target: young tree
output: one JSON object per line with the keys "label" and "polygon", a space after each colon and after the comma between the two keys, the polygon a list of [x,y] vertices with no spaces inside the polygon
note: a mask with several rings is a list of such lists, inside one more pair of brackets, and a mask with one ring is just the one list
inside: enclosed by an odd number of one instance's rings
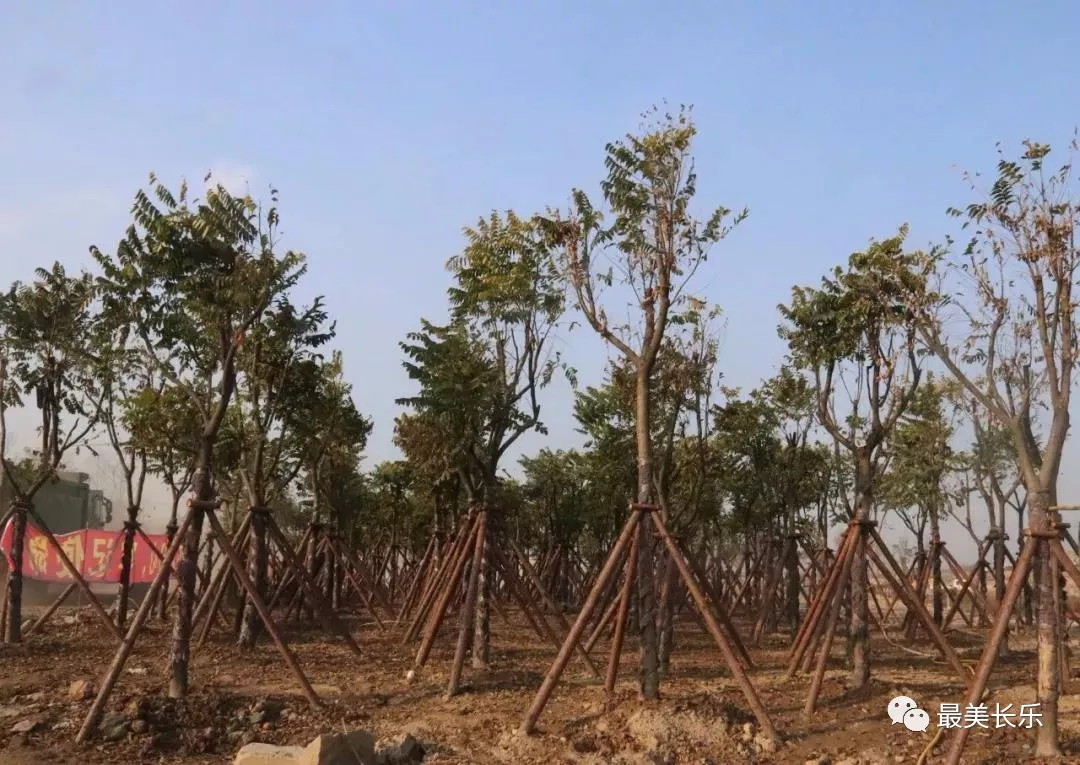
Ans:
{"label": "young tree", "polygon": [[[200,433],[192,482],[197,503],[214,502],[214,447],[236,388],[238,361],[246,334],[278,297],[287,293],[304,272],[303,255],[294,252],[276,253],[278,218],[276,206],[264,211],[250,197],[236,198],[220,185],[208,190],[204,201],[190,199],[186,183],[175,194],[151,175],[149,189],[137,192],[133,208],[134,221],[112,256],[94,247],[92,252],[102,269],[101,285],[107,309],[126,323],[146,362],[198,412]],[[195,504],[178,569],[180,591],[172,641],[170,697],[179,698],[187,695],[190,633],[194,602],[194,588],[205,505]]]}
{"label": "young tree", "polygon": [[124,405],[138,390],[151,391],[159,389],[153,370],[142,363],[136,348],[131,348],[129,331],[125,325],[113,326],[110,315],[105,311],[92,341],[96,373],[102,387],[103,395],[99,417],[118,462],[123,478],[127,503],[116,618],[121,630],[126,626],[131,586],[131,565],[148,465],[146,448],[135,439],[125,434],[123,428]]}
{"label": "young tree", "polygon": [[[922,294],[924,255],[903,250],[906,227],[896,236],[870,245],[866,251],[851,254],[846,270],[837,266],[818,288],[794,287],[791,304],[779,308],[785,321],[779,335],[788,342],[794,364],[813,373],[819,422],[847,454],[854,472],[854,521],[870,521],[875,502],[876,480],[887,439],[913,399],[921,374],[916,349],[916,315],[911,306],[912,295]],[[867,558],[863,547],[851,565],[851,606],[852,688],[863,689],[870,681]]]}
{"label": "young tree", "polygon": [[[987,541],[993,556],[991,568],[995,594],[990,605],[996,609],[1004,597],[1006,582],[1006,510],[1019,503],[1018,546],[1023,546],[1023,504],[1018,497],[1022,482],[1011,434],[986,413],[983,407],[956,380],[951,380],[947,395],[954,409],[955,416],[971,426],[974,438],[968,450],[957,455],[958,466],[962,472],[963,518],[960,517],[960,501],[952,513],[980,547]],[[971,513],[972,493],[981,499],[986,512],[988,531],[984,537],[975,531]],[[1031,623],[1030,587],[1024,587],[1021,598],[1026,612],[1023,617]],[[1000,645],[999,655],[1008,654],[1008,634],[1007,630]],[[980,587],[985,591],[985,568],[979,574]]]}
{"label": "young tree", "polygon": [[[882,495],[890,507],[902,510],[913,507],[929,522],[931,549],[941,544],[940,521],[948,515],[948,505],[952,498],[945,485],[946,477],[955,466],[954,455],[950,444],[953,434],[953,428],[946,415],[944,407],[944,391],[931,374],[917,391],[905,414],[897,424],[887,446],[892,453],[888,470],[882,478]],[[944,593],[941,572],[941,557],[934,555],[931,575],[933,620],[940,626],[943,619]]]}
{"label": "young tree", "polygon": [[824,466],[821,451],[808,441],[809,434],[815,422],[815,392],[805,375],[783,365],[778,373],[763,384],[757,396],[767,408],[773,412],[782,445],[778,458],[777,478],[783,514],[783,530],[788,536],[784,561],[785,579],[785,617],[793,633],[799,628],[800,581],[801,575],[796,537],[801,531],[801,513],[819,499],[821,487],[821,476]]}
{"label": "young tree", "polygon": [[372,420],[359,412],[352,397],[352,386],[344,380],[342,354],[336,350],[328,361],[317,362],[312,387],[312,403],[293,425],[296,437],[304,448],[304,481],[312,500],[312,521],[318,521],[325,507],[337,529],[342,534],[352,528],[356,506],[344,496],[353,494],[345,488],[359,478],[359,468],[362,456],[373,427]]}
{"label": "young tree", "polygon": [[[546,432],[540,418],[539,391],[549,383],[559,362],[548,341],[563,311],[563,295],[536,223],[511,213],[493,214],[465,232],[469,242],[461,254],[447,262],[456,283],[449,290],[451,321],[443,328],[423,320],[421,332],[411,334],[401,346],[410,360],[404,363],[409,376],[421,385],[419,395],[398,400],[427,416],[443,430],[443,441],[452,451],[448,459],[455,467],[470,502],[494,511],[486,528],[496,534],[505,522],[491,500],[500,462],[510,447],[529,431]],[[475,668],[486,668],[489,654],[488,569],[486,552],[481,563],[472,657]]]}
{"label": "young tree", "polygon": [[[690,151],[696,129],[685,108],[677,116],[661,115],[657,123],[606,147],[608,176],[600,185],[613,222],[608,226],[583,190],[573,191],[574,207],[568,220],[557,216],[545,220],[545,227],[557,249],[558,266],[588,324],[604,341],[618,350],[633,367],[635,378],[635,432],[637,463],[637,503],[652,504],[655,499],[650,386],[671,318],[689,297],[687,284],[715,244],[746,216],[746,210],[733,216],[728,208],[717,208],[704,223],[693,217],[690,207],[696,192],[696,176]],[[637,573],[642,660],[641,693],[648,701],[659,697],[659,665],[652,519],[646,516],[639,528]],[[637,323],[614,324],[602,298],[603,288],[613,285],[615,272],[641,312]]]}
{"label": "young tree", "polygon": [[[145,456],[147,470],[162,479],[170,490],[170,515],[166,530],[170,546],[178,528],[178,511],[180,500],[191,484],[201,432],[199,412],[188,396],[179,388],[166,385],[160,377],[156,386],[133,391],[121,400],[120,420],[124,431],[128,434],[126,449],[137,451]],[[167,578],[159,603],[158,618],[165,619],[169,599]]]}
{"label": "young tree", "polygon": [[456,463],[457,454],[450,440],[450,434],[432,411],[406,413],[395,417],[393,443],[401,450],[410,469],[428,493],[432,508],[432,533],[440,538],[454,527],[460,510],[459,501],[465,492]]}
{"label": "young tree", "polygon": [[[253,326],[247,334],[243,353],[238,356],[237,403],[233,420],[238,449],[236,471],[242,485],[251,519],[248,566],[251,580],[260,597],[265,598],[269,563],[267,525],[270,503],[284,497],[304,466],[307,445],[297,434],[320,410],[322,403],[318,395],[322,372],[316,350],[335,336],[334,326],[326,326],[327,316],[320,298],[305,309],[298,309],[283,293]],[[250,597],[246,597],[238,644],[245,648],[253,647],[260,631],[261,619]]]}
{"label": "young tree", "polygon": [[[88,273],[70,277],[58,261],[49,270],[37,269],[33,284],[14,283],[5,295],[0,295],[0,361],[3,365],[0,416],[0,479],[6,478],[16,497],[13,518],[12,566],[8,573],[6,597],[8,616],[4,642],[21,643],[23,551],[27,520],[25,505],[31,504],[36,493],[53,477],[68,452],[75,449],[96,424],[100,411],[101,387],[95,377],[93,360],[86,347],[86,339],[94,334],[97,318],[91,307],[95,297],[93,278]],[[19,406],[31,395],[39,411],[38,443],[33,452],[33,472],[22,477],[6,457],[6,414],[8,407]]]}
{"label": "young tree", "polygon": [[[1060,518],[1052,509],[1057,503],[1057,483],[1070,422],[1069,412],[1077,354],[1076,345],[1075,288],[1080,256],[1075,237],[1080,205],[1071,195],[1072,158],[1055,170],[1046,165],[1051,146],[1026,140],[1020,158],[1008,159],[1000,148],[997,175],[988,193],[962,210],[950,210],[972,234],[967,246],[960,251],[941,250],[938,259],[944,286],[929,302],[919,336],[994,421],[1010,434],[1026,491],[1031,529],[1046,530]],[[1037,732],[1036,757],[1060,756],[1057,714],[1060,685],[1059,609],[1055,604],[1056,562],[1052,562],[1045,545],[1040,544],[1033,564],[1037,589],[1038,699],[1044,722]],[[1050,411],[1049,427],[1043,435],[1032,426],[1032,408],[1044,404]],[[965,320],[964,339],[949,339],[946,329],[952,319]],[[970,176],[972,190],[978,192],[976,177]]]}

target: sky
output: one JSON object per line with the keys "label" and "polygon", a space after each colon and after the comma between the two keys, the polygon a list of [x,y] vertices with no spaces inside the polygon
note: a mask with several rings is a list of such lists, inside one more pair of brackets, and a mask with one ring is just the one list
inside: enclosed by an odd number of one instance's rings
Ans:
{"label": "sky", "polygon": [[[397,456],[391,441],[396,398],[411,392],[397,344],[425,318],[445,317],[446,260],[463,246],[461,229],[497,208],[527,213],[565,205],[574,186],[595,193],[604,172],[604,144],[637,129],[641,113],[659,102],[694,104],[701,213],[718,205],[751,210],[748,219],[717,247],[696,279],[696,291],[724,309],[726,321],[720,364],[726,384],[751,388],[777,370],[786,349],[776,335],[777,304],[788,301],[792,284],[810,284],[852,252],[910,222],[912,247],[938,243],[952,228],[944,209],[971,200],[959,169],[993,171],[997,141],[1013,149],[1026,137],[1064,145],[1078,121],[1073,44],[1080,15],[1079,4],[910,0],[726,3],[592,0],[588,2],[206,2],[166,3],[2,0],[0,55],[0,284],[33,278],[33,268],[59,260],[71,269],[90,265],[89,244],[112,250],[129,220],[131,198],[152,170],[168,183],[200,182],[209,169],[227,186],[265,197],[271,185],[280,190],[284,243],[307,254],[310,270],[301,288],[305,297],[326,296],[359,407],[376,421],[368,453],[371,463]],[[526,450],[577,445],[570,388],[559,383],[542,400],[550,435],[523,443]],[[560,347],[586,384],[600,382],[605,348],[584,329],[559,334]],[[1063,469],[1062,502],[1078,495],[1080,481],[1068,460]],[[152,496],[151,523],[162,522],[159,494]],[[946,539],[966,545],[966,533],[952,529]],[[32,419],[16,419],[30,440]]]}

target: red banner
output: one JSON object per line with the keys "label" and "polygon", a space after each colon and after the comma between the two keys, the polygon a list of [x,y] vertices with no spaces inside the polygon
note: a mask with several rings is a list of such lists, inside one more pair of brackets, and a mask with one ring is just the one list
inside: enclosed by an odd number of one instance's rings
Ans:
{"label": "red banner", "polygon": [[[76,569],[89,583],[118,583],[120,579],[124,535],[124,531],[79,530],[66,534],[56,535],[56,539]],[[23,559],[23,573],[25,577],[48,582],[70,582],[74,579],[53,546],[42,531],[27,522]],[[151,583],[160,569],[161,561],[141,535],[136,534],[133,543],[130,583]],[[13,519],[6,525],[0,538],[0,547],[6,558],[9,569],[13,566],[11,557],[14,529]],[[159,552],[164,553],[168,543],[166,535],[147,535]]]}

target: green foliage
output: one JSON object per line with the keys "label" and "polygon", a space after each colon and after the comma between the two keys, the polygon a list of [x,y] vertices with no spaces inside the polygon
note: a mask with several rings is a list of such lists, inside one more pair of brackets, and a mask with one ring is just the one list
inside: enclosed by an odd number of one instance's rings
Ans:
{"label": "green foliage", "polygon": [[463,252],[449,259],[446,266],[456,280],[448,292],[452,315],[457,319],[467,320],[492,333],[503,334],[520,327],[522,331],[542,331],[557,322],[563,310],[564,296],[558,284],[558,276],[543,242],[536,222],[522,220],[511,210],[502,215],[493,211],[487,220],[482,218],[474,228],[465,228],[465,234],[468,242]]}
{"label": "green foliage", "polygon": [[[1009,158],[1000,147],[997,174],[988,190],[975,189],[977,175],[966,176],[981,198],[962,209],[950,208],[948,213],[964,219],[964,227],[972,236],[959,252],[944,248],[936,253],[940,279],[949,286],[925,306],[921,331],[922,339],[982,410],[1009,431],[1027,490],[1054,493],[1068,428],[1076,353],[1075,283],[1080,261],[1080,250],[1075,245],[1075,231],[1080,219],[1080,204],[1074,199],[1072,157],[1054,171],[1046,166],[1051,147],[1027,140],[1019,158]],[[1037,433],[1033,414],[1042,407],[1052,412],[1046,433]],[[966,322],[961,338],[944,336],[951,316],[958,316]]]}
{"label": "green foliage", "polygon": [[148,470],[160,477],[175,490],[186,486],[193,468],[202,429],[200,415],[187,393],[175,387],[160,385],[131,392],[121,401],[120,421],[128,436],[129,446],[146,454]]}
{"label": "green foliage", "polygon": [[741,532],[770,525],[773,519],[779,517],[783,504],[776,475],[780,465],[782,448],[777,432],[779,423],[775,412],[758,399],[751,397],[741,399],[729,389],[726,404],[714,408],[714,429],[721,473],[725,476],[722,487],[731,507],[731,521],[735,529]]}
{"label": "green foliage", "polygon": [[523,518],[537,534],[536,542],[554,546],[561,545],[570,549],[578,542],[597,508],[587,501],[592,483],[588,468],[580,453],[572,451],[542,449],[535,457],[524,457],[519,461],[524,470],[523,492],[528,514]]}
{"label": "green foliage", "polygon": [[[94,247],[90,250],[104,273],[99,282],[105,310],[114,325],[124,325],[139,342],[148,362],[173,385],[182,386],[212,432],[221,425],[234,381],[236,356],[246,334],[278,297],[287,292],[304,273],[303,256],[289,250],[281,256],[275,252],[278,217],[276,206],[264,211],[249,197],[234,197],[220,185],[207,191],[205,200],[190,200],[186,183],[174,194],[152,175],[149,189],[137,192],[132,211],[134,220],[112,256]],[[209,402],[196,388],[220,375],[219,399]]]}
{"label": "green foliage", "polygon": [[[604,216],[581,190],[573,190],[573,210],[565,221],[557,212],[540,220],[548,241],[555,247],[556,263],[563,278],[573,289],[577,305],[595,331],[643,371],[650,374],[662,346],[670,316],[679,312],[684,304],[692,300],[685,287],[714,244],[724,238],[747,214],[746,210],[736,214],[720,206],[703,221],[694,217],[691,208],[698,186],[690,147],[697,131],[685,106],[677,115],[654,113],[648,118],[658,117],[637,135],[606,145],[607,178],[600,184],[612,223],[605,227]],[[643,312],[641,325],[613,325],[600,297],[603,288],[613,286],[616,272]]]}
{"label": "green foliage", "polygon": [[266,506],[267,502],[285,492],[306,465],[310,447],[300,435],[310,433],[310,422],[321,410],[321,360],[317,351],[334,337],[334,327],[326,325],[328,318],[320,298],[305,309],[299,309],[283,294],[253,325],[237,358],[238,376],[236,417],[232,419],[239,448],[238,466],[251,506]]}
{"label": "green foliage", "polygon": [[[896,237],[872,243],[867,250],[850,255],[847,268],[836,267],[831,275],[822,279],[820,288],[793,287],[791,304],[778,306],[784,321],[778,333],[788,342],[794,366],[813,372],[819,421],[841,445],[859,458],[864,492],[884,441],[913,396],[921,374],[916,339],[921,308],[928,295],[926,279],[931,260],[921,252],[904,251],[905,226]],[[835,397],[841,388],[850,394],[850,410],[838,415]]]}
{"label": "green foliage", "polygon": [[420,332],[410,333],[401,347],[407,357],[403,364],[410,378],[419,384],[419,394],[397,400],[422,418],[426,428],[440,431],[434,442],[442,446],[444,469],[457,471],[463,487],[476,499],[495,486],[499,460],[526,431],[546,432],[540,417],[539,391],[549,384],[560,360],[550,350],[549,338],[563,311],[563,296],[535,223],[509,213],[504,216],[494,214],[466,232],[469,242],[461,254],[447,262],[456,282],[449,292],[452,319],[443,327],[422,319]]}
{"label": "green foliage", "polygon": [[914,346],[916,310],[925,293],[928,263],[924,253],[905,251],[903,247],[908,228],[903,227],[898,235],[880,242],[872,242],[868,250],[850,255],[847,269],[837,266],[829,277],[823,277],[819,289],[797,286],[793,288],[791,304],[778,307],[787,324],[780,327],[780,337],[788,342],[794,361],[803,368],[821,368],[843,361],[874,365],[879,372],[889,373],[889,365],[896,363],[896,355]]}
{"label": "green foliage", "polygon": [[298,363],[290,380],[292,386],[304,392],[299,400],[304,405],[288,409],[284,424],[295,443],[304,479],[303,488],[310,494],[317,512],[323,505],[329,509],[340,530],[347,530],[354,525],[355,517],[362,509],[365,497],[361,471],[362,454],[373,428],[373,421],[359,412],[353,398],[351,386],[344,380],[341,353],[336,351],[329,360],[313,357]]}
{"label": "green foliage", "polygon": [[30,396],[40,412],[38,445],[33,452],[38,461],[38,469],[31,483],[19,487],[28,498],[45,482],[60,464],[66,452],[79,444],[97,421],[103,389],[95,374],[95,362],[86,340],[95,334],[98,317],[93,309],[96,293],[92,277],[86,273],[70,277],[58,261],[49,269],[37,269],[33,283],[16,282],[0,298],[0,356],[5,362],[4,406],[18,406]]}
{"label": "green foliage", "polygon": [[[506,392],[501,389],[499,371],[485,354],[479,335],[462,322],[440,327],[421,319],[422,330],[407,336],[408,341],[400,344],[407,357],[403,364],[410,378],[418,383],[420,390],[416,396],[399,398],[396,403],[410,407],[423,414],[427,423],[441,431],[439,442],[447,448],[446,461],[456,469],[468,471],[485,464],[483,446],[492,434],[488,427],[497,425],[492,416]],[[519,421],[525,416],[514,406],[505,413]]]}
{"label": "green foliage", "polygon": [[946,477],[959,466],[953,449],[950,444],[954,430],[946,415],[942,388],[931,374],[919,388],[908,409],[897,425],[889,441],[889,468],[881,482],[883,499],[889,507],[903,512],[913,508],[928,516],[940,519],[945,515],[952,497],[945,484]]}

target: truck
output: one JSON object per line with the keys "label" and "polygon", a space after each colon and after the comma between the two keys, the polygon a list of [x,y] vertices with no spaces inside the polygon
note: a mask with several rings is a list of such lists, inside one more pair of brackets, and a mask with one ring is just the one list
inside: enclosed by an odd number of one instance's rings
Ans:
{"label": "truck", "polygon": [[[90,488],[90,477],[88,473],[72,471],[58,471],[35,495],[33,500],[34,508],[51,532],[58,535],[84,529],[101,529],[112,520],[112,502],[105,496],[103,491]],[[14,491],[6,474],[0,487],[0,508],[6,509],[14,498]]]}

